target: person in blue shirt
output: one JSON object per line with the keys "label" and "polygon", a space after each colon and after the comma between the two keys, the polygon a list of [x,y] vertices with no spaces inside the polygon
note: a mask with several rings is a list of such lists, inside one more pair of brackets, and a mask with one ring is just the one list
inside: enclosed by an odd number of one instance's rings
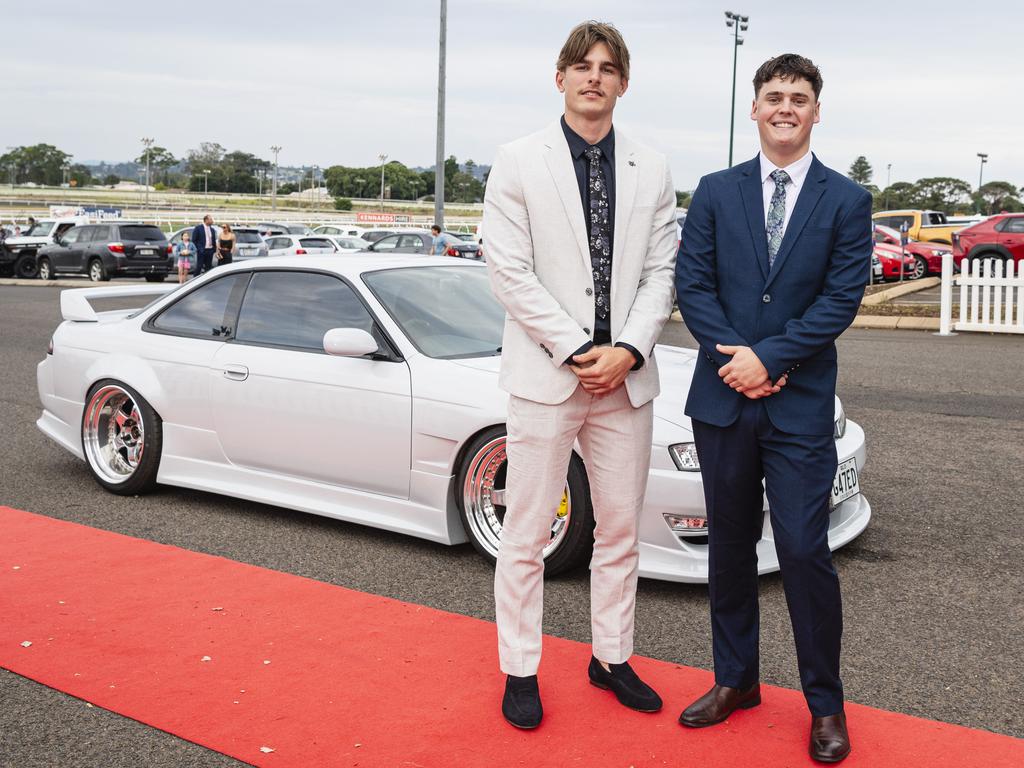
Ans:
{"label": "person in blue shirt", "polygon": [[440,226],[435,224],[430,228],[433,236],[430,255],[445,255],[449,246],[455,242],[453,238],[446,233],[442,233]]}

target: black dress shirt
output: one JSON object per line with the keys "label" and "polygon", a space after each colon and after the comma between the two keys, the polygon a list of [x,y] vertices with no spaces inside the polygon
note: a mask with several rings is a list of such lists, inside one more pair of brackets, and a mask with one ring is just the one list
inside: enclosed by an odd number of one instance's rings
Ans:
{"label": "black dress shirt", "polygon": [[[578,185],[583,211],[590,211],[589,176],[590,162],[585,153],[591,145],[568,126],[563,114],[560,123],[568,144]],[[616,199],[615,168],[615,151],[614,128],[595,145],[601,149],[600,165],[607,185],[609,203],[610,233],[614,245],[614,224]],[[595,344],[607,344],[611,342],[610,312],[605,319],[595,317],[594,341],[586,344],[573,354],[583,354]],[[637,360],[633,370],[639,369],[643,365],[644,357],[630,345],[620,342],[615,345],[628,349]],[[585,214],[584,216],[589,240],[591,226],[590,217]],[[567,363],[573,362],[570,357]]]}

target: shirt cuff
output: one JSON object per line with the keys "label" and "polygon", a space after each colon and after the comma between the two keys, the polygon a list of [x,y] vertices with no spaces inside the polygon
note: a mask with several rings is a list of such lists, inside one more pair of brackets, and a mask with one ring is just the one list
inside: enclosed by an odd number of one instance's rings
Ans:
{"label": "shirt cuff", "polygon": [[583,354],[587,352],[594,347],[593,341],[588,341],[578,349],[571,355],[565,360],[564,364],[569,365],[573,365],[573,357]]}
{"label": "shirt cuff", "polygon": [[636,361],[635,365],[629,370],[636,371],[643,367],[645,360],[639,351],[629,344],[622,342],[618,342],[613,346],[623,348],[629,351],[634,357]]}

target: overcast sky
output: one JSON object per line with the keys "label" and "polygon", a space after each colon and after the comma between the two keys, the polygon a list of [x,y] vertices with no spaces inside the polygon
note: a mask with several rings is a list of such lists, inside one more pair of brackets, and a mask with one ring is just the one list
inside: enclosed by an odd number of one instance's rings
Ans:
{"label": "overcast sky", "polygon": [[[738,55],[735,161],[752,157],[757,150],[756,125],[749,120],[752,74],[760,63],[778,53],[798,52],[813,59],[823,71],[822,121],[814,130],[812,146],[821,161],[843,172],[863,153],[875,169],[874,182],[884,187],[889,162],[893,182],[948,174],[978,184],[978,151],[990,154],[984,180],[1005,180],[1024,186],[1024,101],[1021,97],[1023,4],[1018,0],[908,2],[868,0],[852,3],[746,0],[735,6],[690,0],[572,1],[565,0],[449,0],[446,154],[490,164],[497,145],[541,128],[561,115],[562,101],[554,86],[554,61],[570,27],[587,17],[614,22],[622,32],[632,54],[632,80],[615,113],[616,129],[669,155],[676,188],[692,189],[701,175],[727,165],[732,45],[723,10],[748,14],[751,24]],[[204,140],[269,158],[271,144],[280,144],[282,165],[375,165],[379,152],[412,166],[434,163],[439,1],[431,0],[236,2],[180,0],[162,4],[106,0],[102,3],[5,3],[0,57],[0,147],[47,142],[73,154],[75,161],[124,161],[141,154],[140,138],[148,135],[180,157]]]}

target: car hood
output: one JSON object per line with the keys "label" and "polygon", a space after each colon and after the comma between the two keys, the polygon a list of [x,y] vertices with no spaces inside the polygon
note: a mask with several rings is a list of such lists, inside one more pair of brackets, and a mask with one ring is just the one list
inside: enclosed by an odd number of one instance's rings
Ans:
{"label": "car hood", "polygon": [[[661,392],[654,402],[654,412],[657,417],[689,430],[691,421],[684,413],[685,402],[692,378],[697,352],[695,350],[657,344],[656,350],[661,386]],[[485,357],[461,359],[450,361],[458,365],[477,370],[490,372],[497,376],[501,363],[500,355]]]}
{"label": "car hood", "polygon": [[37,236],[9,236],[4,241],[7,246],[16,246],[42,244],[49,244],[51,241],[49,237],[45,236],[35,237]]}

